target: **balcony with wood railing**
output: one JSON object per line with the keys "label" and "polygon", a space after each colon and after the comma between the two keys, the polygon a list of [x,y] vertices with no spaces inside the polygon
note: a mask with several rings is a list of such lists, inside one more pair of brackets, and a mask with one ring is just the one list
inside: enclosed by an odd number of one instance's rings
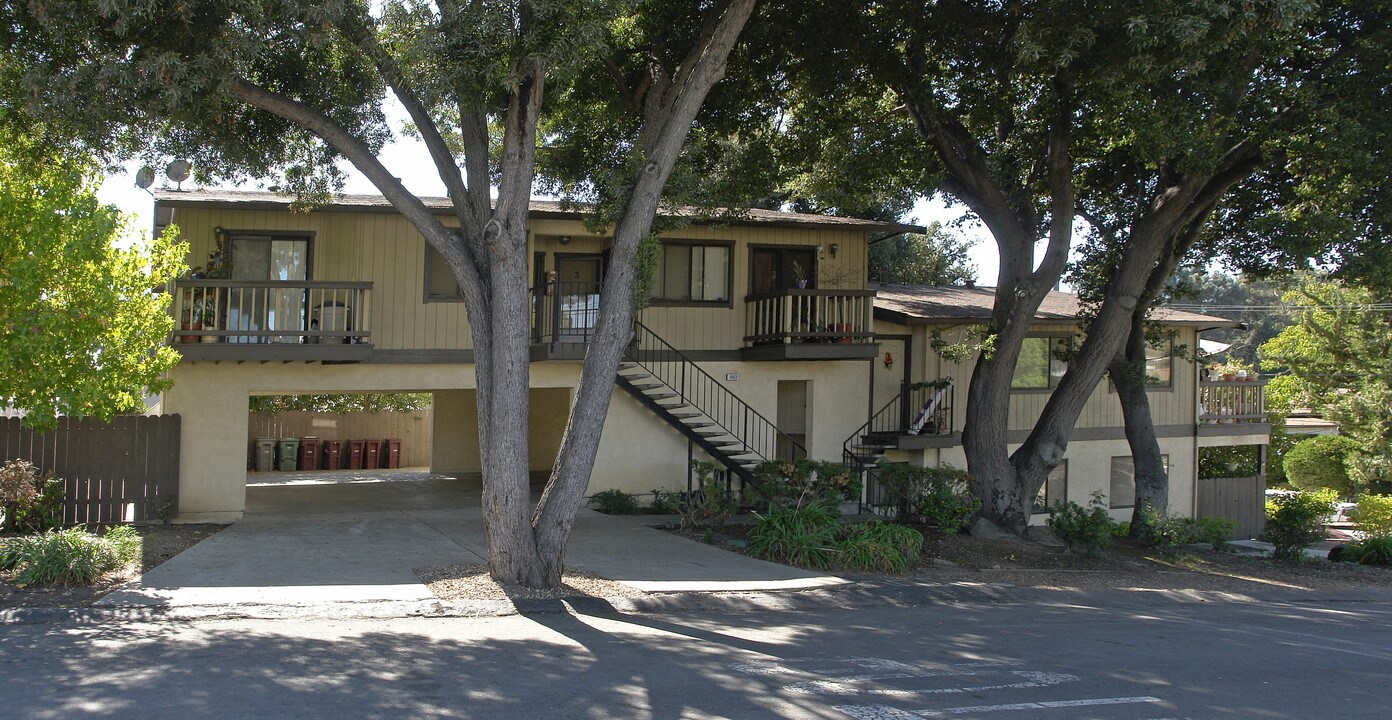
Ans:
{"label": "balcony with wood railing", "polygon": [[788,289],[775,294],[745,297],[745,347],[740,351],[745,360],[840,360],[873,358],[877,350],[873,328],[873,307],[875,292],[871,290]]}
{"label": "balcony with wood railing", "polygon": [[1238,435],[1265,434],[1270,432],[1269,418],[1264,405],[1265,380],[1258,379],[1238,380],[1211,380],[1201,379],[1199,383],[1198,414],[1197,422],[1201,435]]}
{"label": "balcony with wood railing", "polygon": [[177,326],[170,341],[187,360],[358,362],[369,358],[372,350],[369,322],[372,283],[339,281],[259,281],[212,279],[181,279],[174,282],[172,312]]}

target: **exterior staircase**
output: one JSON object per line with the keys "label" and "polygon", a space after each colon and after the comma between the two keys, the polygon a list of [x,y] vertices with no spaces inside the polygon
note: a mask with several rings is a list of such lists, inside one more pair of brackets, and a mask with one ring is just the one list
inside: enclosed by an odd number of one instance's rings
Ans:
{"label": "exterior staircase", "polygon": [[912,437],[939,437],[952,435],[952,393],[950,385],[943,383],[916,383],[907,385],[843,442],[843,463],[861,478],[863,490],[862,511],[881,512],[888,509],[877,481],[880,465],[889,450],[904,447],[906,440]]}
{"label": "exterior staircase", "polygon": [[675,348],[639,322],[635,322],[635,335],[617,375],[616,384],[622,388],[716,462],[745,482],[753,482],[752,468],[767,460],[806,457],[806,449]]}

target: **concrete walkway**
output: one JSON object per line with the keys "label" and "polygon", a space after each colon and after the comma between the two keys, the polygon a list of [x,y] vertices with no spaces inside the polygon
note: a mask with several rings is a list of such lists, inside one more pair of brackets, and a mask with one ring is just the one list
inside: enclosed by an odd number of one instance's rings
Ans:
{"label": "concrete walkway", "polygon": [[[179,607],[429,601],[434,597],[412,572],[413,568],[454,564],[482,564],[487,553],[478,482],[420,472],[388,473],[371,471],[349,475],[253,474],[249,479],[246,517],[146,574],[142,579],[99,600],[102,606]],[[565,564],[648,592],[737,591],[801,589],[846,584],[844,579],[757,560],[653,529],[663,518],[652,516],[606,516],[583,508],[577,518]]]}

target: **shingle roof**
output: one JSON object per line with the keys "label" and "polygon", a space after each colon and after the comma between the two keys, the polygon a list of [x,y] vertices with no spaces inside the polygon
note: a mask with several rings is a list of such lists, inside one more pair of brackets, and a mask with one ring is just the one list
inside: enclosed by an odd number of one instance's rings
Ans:
{"label": "shingle roof", "polygon": [[[286,209],[293,200],[292,196],[267,191],[211,189],[182,191],[161,190],[154,193],[157,203],[167,207],[185,207],[208,206],[248,209]],[[735,225],[760,225],[794,227],[828,227],[873,232],[925,232],[920,226],[852,218],[756,209],[742,210],[740,217],[729,221]],[[397,212],[383,196],[360,194],[337,194],[330,203],[316,209],[330,211]],[[580,208],[552,200],[531,199],[530,215],[535,218],[575,219],[581,217]],[[421,197],[422,202],[431,209],[443,212],[451,211],[451,201],[445,197]],[[681,213],[699,217],[695,210]]]}
{"label": "shingle roof", "polygon": [[[877,317],[902,324],[932,324],[967,321],[974,322],[989,320],[994,303],[995,288],[982,286],[971,287],[916,285],[871,285],[878,292],[874,304]],[[1056,291],[1050,291],[1035,314],[1035,321],[1073,322],[1079,319],[1080,305],[1077,295]],[[1185,325],[1206,328],[1239,326],[1237,322],[1219,317],[1169,309],[1162,306],[1151,310],[1151,319],[1174,325]]]}

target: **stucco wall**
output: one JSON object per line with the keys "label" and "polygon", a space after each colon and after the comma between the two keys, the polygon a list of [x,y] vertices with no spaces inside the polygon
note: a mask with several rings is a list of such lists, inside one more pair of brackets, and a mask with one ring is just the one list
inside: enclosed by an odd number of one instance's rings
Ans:
{"label": "stucco wall", "polygon": [[[173,371],[174,387],[163,396],[167,410],[184,416],[179,519],[185,522],[236,520],[245,503],[247,400],[252,394],[337,393],[409,391],[435,393],[432,468],[439,472],[474,472],[479,469],[473,365],[463,364],[283,364],[183,363]],[[770,420],[777,420],[779,380],[808,382],[808,450],[818,459],[839,460],[843,440],[866,420],[867,363],[862,361],[818,362],[706,363],[701,366]],[[678,432],[616,387],[597,458],[590,491],[617,488],[630,492],[686,489],[687,442]],[[531,365],[530,470],[548,470],[556,455],[581,365],[577,362],[544,362]],[[729,371],[741,374],[738,381],[723,380]]]}

